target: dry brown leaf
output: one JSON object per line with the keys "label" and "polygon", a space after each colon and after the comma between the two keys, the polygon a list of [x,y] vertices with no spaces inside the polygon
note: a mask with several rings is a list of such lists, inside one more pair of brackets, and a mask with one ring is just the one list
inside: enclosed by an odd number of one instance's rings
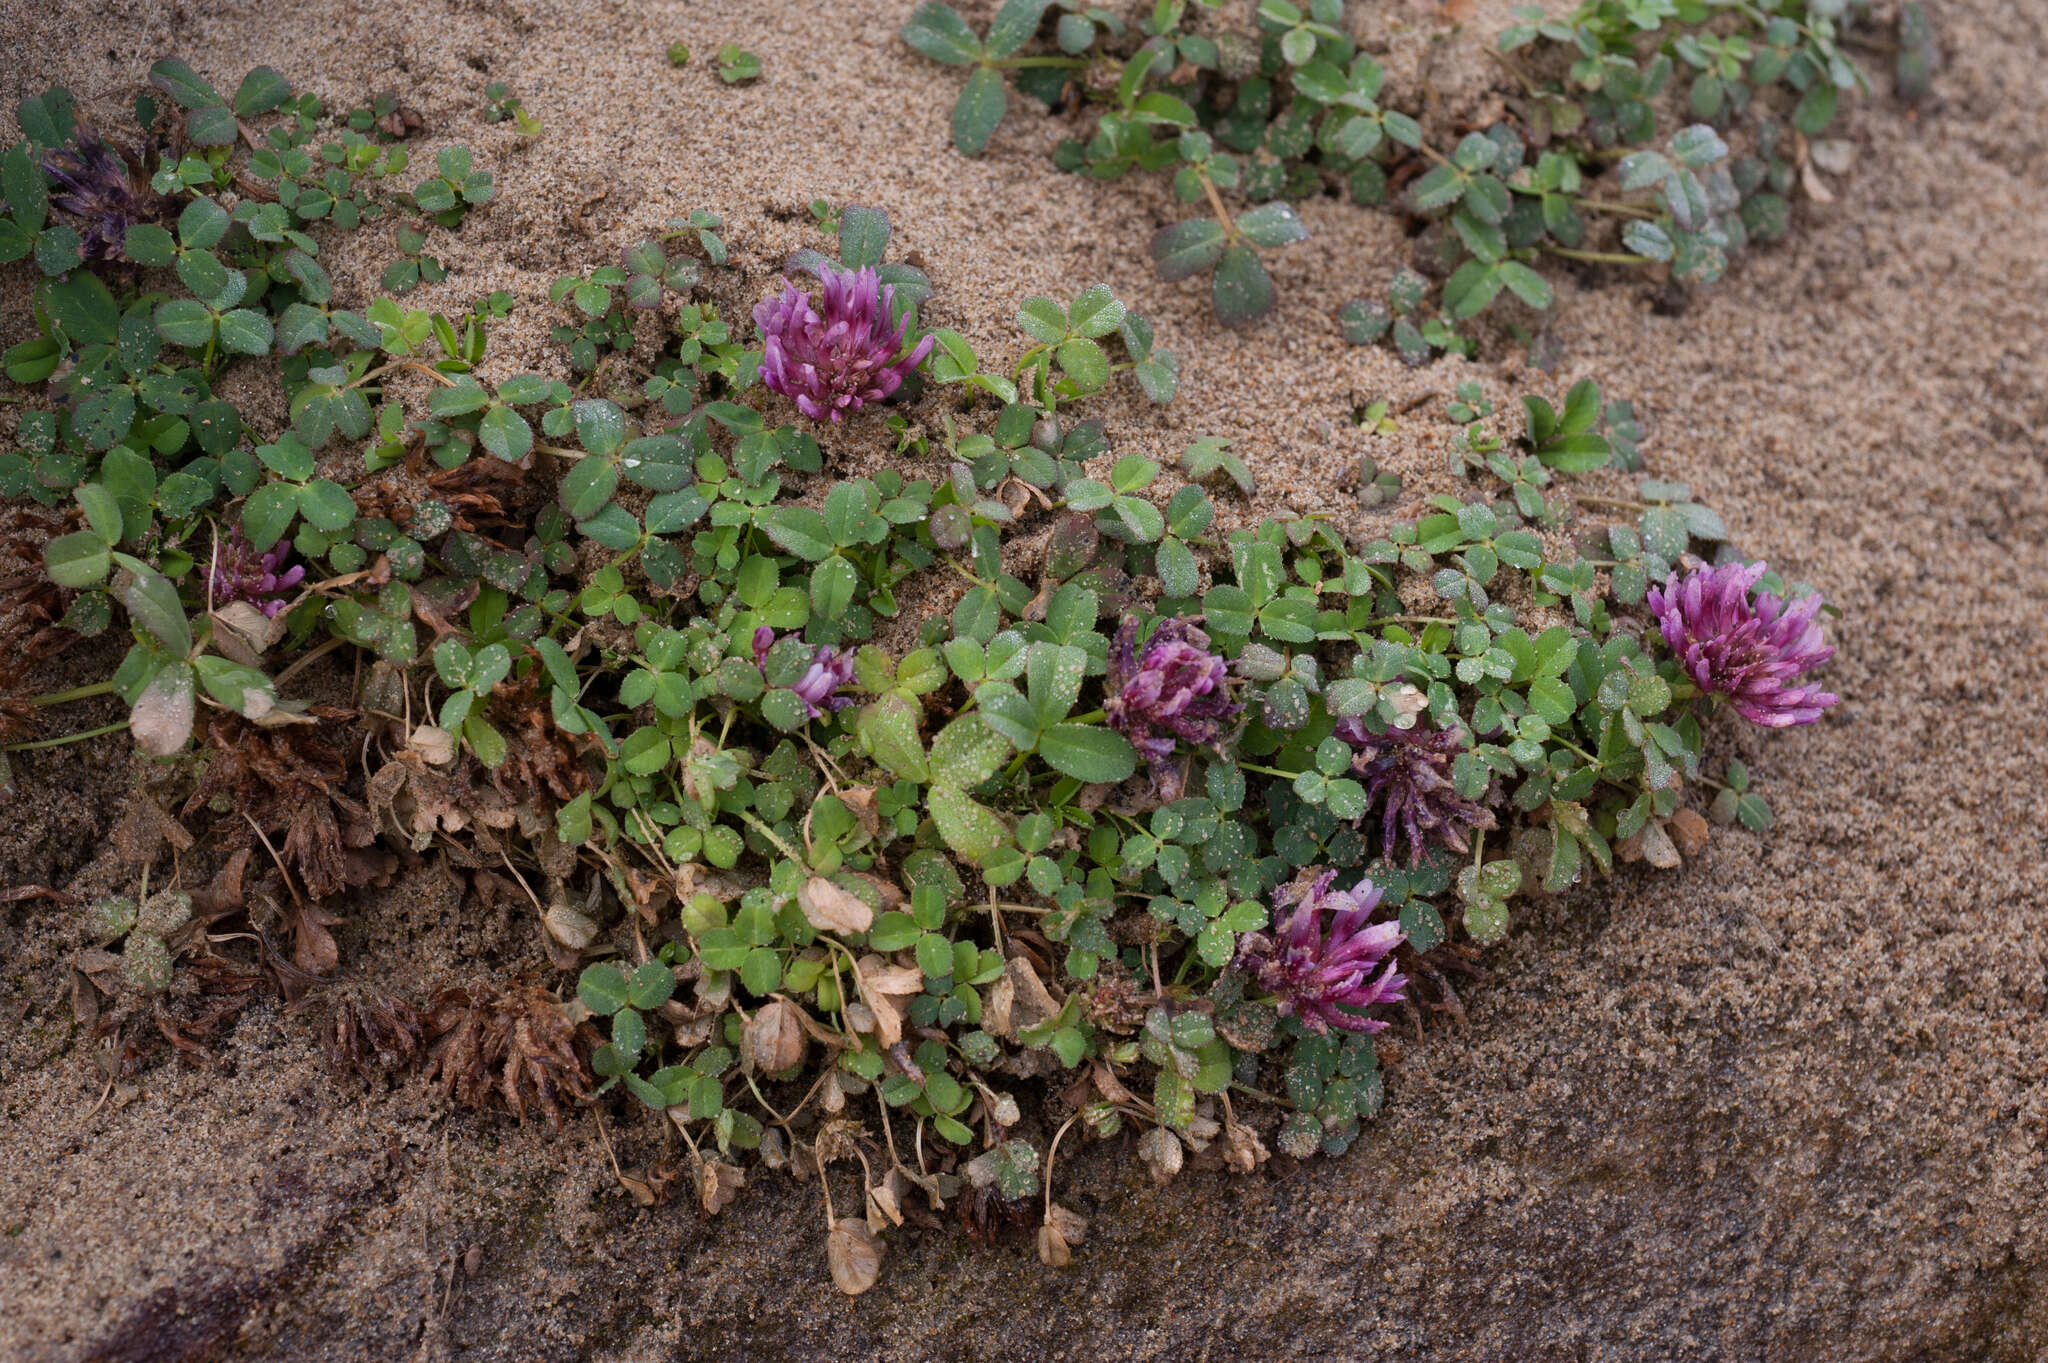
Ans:
{"label": "dry brown leaf", "polygon": [[233,661],[261,669],[263,655],[283,637],[288,624],[283,613],[272,618],[248,602],[234,602],[211,612],[215,626],[212,642]]}
{"label": "dry brown leaf", "polygon": [[1114,1074],[1106,1062],[1098,1060],[1092,1063],[1093,1084],[1107,1102],[1127,1104],[1133,1102],[1133,1096]]}
{"label": "dry brown leaf", "polygon": [[131,709],[130,730],[142,750],[154,757],[170,757],[181,751],[191,734],[195,709],[194,685],[190,668],[181,666],[164,668],[142,693]]}
{"label": "dry brown leaf", "polygon": [[993,1035],[1006,1040],[1015,1040],[1015,1028],[1013,1018],[1015,987],[1006,975],[996,980],[989,989],[984,1002],[983,1026]]}
{"label": "dry brown leaf", "polygon": [[1170,1130],[1161,1126],[1149,1129],[1139,1141],[1138,1153],[1147,1165],[1156,1184],[1163,1186],[1169,1184],[1181,1169],[1185,1156],[1181,1140]]}
{"label": "dry brown leaf", "polygon": [[543,922],[550,937],[571,951],[579,952],[589,947],[601,932],[599,926],[585,914],[565,904],[558,904],[549,907],[543,916]]}
{"label": "dry brown leaf", "polygon": [[413,730],[408,741],[408,747],[430,765],[445,766],[454,760],[456,753],[455,736],[448,730],[432,725],[422,724]]}
{"label": "dry brown leaf", "polygon": [[1271,1156],[1255,1129],[1230,1119],[1225,1125],[1225,1163],[1237,1173],[1249,1173],[1265,1163]]}
{"label": "dry brown leaf", "polygon": [[1072,1253],[1069,1243],[1060,1231],[1050,1222],[1042,1223],[1037,1234],[1037,1250],[1042,1262],[1051,1267],[1064,1268],[1072,1263]]}
{"label": "dry brown leaf", "polygon": [[871,1289],[878,1282],[885,1247],[861,1220],[842,1218],[836,1222],[828,1236],[828,1263],[835,1286],[848,1296],[857,1296]]}
{"label": "dry brown leaf", "polygon": [[310,975],[323,976],[331,972],[338,964],[338,947],[328,928],[343,921],[341,917],[310,904],[295,904],[289,918],[293,939],[293,964]]}
{"label": "dry brown leaf", "polygon": [[1697,856],[1706,846],[1710,838],[1710,827],[1706,819],[1693,809],[1685,808],[1675,812],[1667,823],[1667,829],[1682,854],[1688,857]]}
{"label": "dry brown leaf", "polygon": [[886,1184],[870,1187],[867,1191],[867,1223],[871,1231],[879,1233],[891,1225],[899,1226],[904,1222],[894,1191]]}
{"label": "dry brown leaf", "polygon": [[923,972],[915,966],[896,966],[871,953],[860,958],[858,965],[864,991],[873,994],[915,996],[923,991]]}
{"label": "dry brown leaf", "polygon": [[819,931],[851,934],[867,932],[874,922],[873,910],[857,896],[822,876],[811,876],[798,891],[798,903],[811,926]]}
{"label": "dry brown leaf", "polygon": [[616,1180],[640,1206],[654,1206],[659,1199],[655,1189],[646,1181],[623,1171],[615,1171]]}
{"label": "dry brown leaf", "polygon": [[757,1010],[742,1031],[741,1058],[750,1070],[775,1075],[803,1064],[807,1046],[805,1031],[793,1005],[775,998]]}
{"label": "dry brown leaf", "polygon": [[923,972],[915,967],[891,966],[876,955],[870,954],[859,959],[857,970],[861,992],[873,1014],[874,1033],[886,1048],[902,1042],[906,1005],[900,1000],[921,993],[923,986]]}
{"label": "dry brown leaf", "polygon": [[1061,1007],[1053,998],[1029,961],[1020,956],[1011,956],[1006,964],[1006,979],[1012,983],[1015,990],[1015,1024],[1020,1027],[1032,1027],[1058,1014]]}
{"label": "dry brown leaf", "polygon": [[1047,1213],[1047,1222],[1055,1227],[1070,1245],[1079,1245],[1085,1241],[1089,1228],[1088,1219],[1055,1201],[1050,1206]]}
{"label": "dry brown leaf", "polygon": [[1655,868],[1667,870],[1681,866],[1682,858],[1662,823],[1651,821],[1639,832],[1643,857]]}
{"label": "dry brown leaf", "polygon": [[745,1182],[745,1172],[739,1167],[713,1159],[701,1163],[696,1174],[697,1188],[700,1204],[708,1215],[716,1215],[732,1203]]}

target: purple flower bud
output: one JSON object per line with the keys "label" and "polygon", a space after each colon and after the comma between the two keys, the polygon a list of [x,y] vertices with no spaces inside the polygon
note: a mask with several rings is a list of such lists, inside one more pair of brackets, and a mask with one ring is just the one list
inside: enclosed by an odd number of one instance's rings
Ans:
{"label": "purple flower bud", "polygon": [[1360,718],[1349,717],[1338,720],[1334,734],[1354,747],[1353,767],[1365,789],[1369,808],[1382,805],[1382,853],[1392,859],[1404,838],[1408,845],[1410,866],[1418,864],[1428,844],[1436,842],[1461,853],[1469,851],[1468,832],[1496,827],[1495,816],[1485,804],[1459,796],[1455,786],[1453,762],[1464,746],[1463,730],[1426,728],[1421,720],[1408,730],[1388,726],[1383,733],[1373,733]]}
{"label": "purple flower bud", "polygon": [[1184,765],[1173,761],[1178,744],[1201,745],[1216,744],[1226,721],[1244,708],[1229,697],[1227,661],[1209,652],[1209,638],[1192,618],[1173,617],[1163,620],[1148,641],[1141,658],[1136,647],[1137,621],[1127,617],[1110,652],[1104,713],[1107,726],[1123,734],[1146,761],[1160,797],[1168,801],[1178,798],[1185,779]]}
{"label": "purple flower bud", "polygon": [[1813,685],[1794,685],[1800,675],[1828,661],[1835,651],[1825,643],[1816,616],[1825,603],[1815,593],[1788,604],[1767,592],[1750,601],[1750,591],[1767,570],[1767,563],[1697,568],[1682,578],[1674,571],[1662,589],[1651,588],[1646,597],[1665,639],[1701,692],[1725,697],[1742,717],[1767,728],[1811,724],[1840,698]]}
{"label": "purple flower bud", "polygon": [[209,576],[210,603],[216,607],[239,601],[253,604],[267,617],[274,618],[286,607],[285,597],[304,580],[306,570],[303,564],[283,569],[289,551],[282,541],[260,556],[237,529],[218,545]]}
{"label": "purple flower bud", "polygon": [[[1398,922],[1368,923],[1381,898],[1381,889],[1366,879],[1349,891],[1331,891],[1336,872],[1323,870],[1310,884],[1295,883],[1276,894],[1274,930],[1244,936],[1232,967],[1275,995],[1279,1013],[1295,1017],[1312,1033],[1326,1036],[1331,1026],[1345,1031],[1378,1032],[1388,1024],[1362,1016],[1360,1010],[1379,1004],[1402,1001],[1406,981],[1388,957],[1404,937]],[[1326,908],[1334,914],[1325,933],[1322,916]],[[1278,916],[1290,903],[1295,907],[1283,923]],[[1373,968],[1386,962],[1375,976]]]}
{"label": "purple flower bud", "polygon": [[793,400],[801,413],[813,420],[841,421],[845,416],[892,395],[932,349],[936,338],[927,334],[909,353],[897,358],[906,345],[908,317],[891,322],[894,286],[882,286],[874,269],[847,270],[827,264],[818,268],[824,291],[819,305],[785,278],[782,294],[762,301],[753,312],[764,343],[760,374],[766,387]]}
{"label": "purple flower bud", "polygon": [[804,703],[810,716],[814,718],[824,711],[835,712],[852,704],[852,698],[837,696],[835,692],[853,681],[855,658],[828,645],[820,647],[806,671],[791,689]]}
{"label": "purple flower bud", "polygon": [[42,161],[42,171],[58,184],[49,201],[51,207],[73,220],[80,234],[82,255],[87,260],[121,258],[129,225],[155,219],[154,196],[138,192],[125,162],[90,130],[80,129],[70,145],[50,151]]}
{"label": "purple flower bud", "polygon": [[[855,670],[855,657],[827,645],[818,648],[806,670],[794,685],[788,688],[802,701],[808,718],[816,718],[827,712],[836,712],[853,704],[853,698],[835,695],[838,690],[852,682]],[[764,625],[754,631],[752,647],[757,667],[765,673],[766,660],[775,638],[773,629]]]}

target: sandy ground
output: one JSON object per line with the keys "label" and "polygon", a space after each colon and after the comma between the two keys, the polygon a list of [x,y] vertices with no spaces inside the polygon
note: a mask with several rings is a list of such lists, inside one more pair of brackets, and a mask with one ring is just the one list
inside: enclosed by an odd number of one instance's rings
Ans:
{"label": "sandy ground", "polygon": [[[1304,208],[1314,238],[1278,257],[1279,314],[1246,336],[1220,331],[1194,287],[1159,284],[1142,257],[1146,235],[1175,212],[1158,185],[1093,186],[1049,170],[1054,123],[1014,114],[983,161],[962,162],[945,145],[956,80],[893,41],[908,0],[833,5],[483,3],[105,5],[3,1],[0,94],[12,101],[61,80],[112,125],[151,59],[177,51],[229,89],[250,64],[271,63],[343,107],[393,86],[426,113],[428,142],[466,140],[497,175],[502,197],[441,250],[456,274],[415,301],[456,310],[490,287],[516,290],[522,309],[493,334],[491,372],[550,366],[544,286],[691,206],[723,213],[739,268],[727,306],[757,297],[788,250],[815,240],[801,206],[816,196],[885,206],[940,290],[928,314],[992,356],[1015,353],[1014,304],[1110,280],[1183,358],[1183,399],[1165,410],[1108,402],[1114,448],[1172,456],[1198,431],[1231,436],[1266,480],[1259,507],[1323,511],[1370,530],[1340,484],[1362,452],[1435,491],[1451,429],[1426,402],[1390,438],[1363,435],[1348,414],[1480,378],[1495,401],[1591,375],[1645,415],[1651,471],[1691,482],[1750,551],[1823,588],[1845,610],[1830,684],[1847,698],[1819,727],[1784,736],[1722,729],[1717,754],[1747,761],[1779,813],[1767,834],[1724,834],[1679,874],[1618,880],[1526,914],[1457,1028],[1406,1046],[1385,1117],[1345,1159],[1154,1190],[1124,1144],[1082,1152],[1061,1189],[1096,1225],[1071,1270],[1044,1270],[1022,1245],[975,1253],[957,1235],[898,1235],[882,1285],[850,1302],[827,1282],[815,1187],[764,1176],[714,1225],[687,1203],[640,1211],[617,1195],[588,1116],[563,1138],[457,1115],[417,1088],[339,1089],[318,1065],[305,1021],[252,1010],[209,1071],[160,1066],[112,1102],[69,1038],[61,965],[82,940],[75,922],[42,903],[0,908],[1,1356],[30,1359],[1220,1358],[2030,1360],[2048,1354],[2048,1224],[2041,1198],[2048,1101],[2048,855],[2038,814],[2048,519],[2048,5],[1974,0],[1934,8],[1946,60],[1931,97],[1911,113],[1880,90],[1845,122],[1859,153],[1830,206],[1800,205],[1800,231],[1674,316],[1643,282],[1605,274],[1561,281],[1555,375],[1520,374],[1504,341],[1483,365],[1404,370],[1387,351],[1343,348],[1331,316],[1344,299],[1379,290],[1409,250],[1393,219],[1323,202]],[[26,797],[0,850],[0,880],[50,879],[92,894],[118,872],[101,849],[127,763],[113,739],[22,765]],[[525,931],[461,920],[445,887],[425,876],[351,906],[344,969],[403,986],[525,959]],[[1477,101],[1486,69],[1396,8],[1362,21],[1388,47],[1393,89],[1436,80],[1444,119]],[[533,143],[479,120],[487,80],[505,79],[547,127]],[[393,252],[385,226],[333,252],[337,279],[360,291]],[[761,54],[765,81],[727,90],[704,59],[727,39]],[[659,1153],[650,1125],[623,1118],[611,1135],[627,1164]],[[22,334],[19,294],[8,294],[0,341]],[[700,56],[678,73],[660,55],[679,38]],[[841,457],[877,459],[872,427]]]}

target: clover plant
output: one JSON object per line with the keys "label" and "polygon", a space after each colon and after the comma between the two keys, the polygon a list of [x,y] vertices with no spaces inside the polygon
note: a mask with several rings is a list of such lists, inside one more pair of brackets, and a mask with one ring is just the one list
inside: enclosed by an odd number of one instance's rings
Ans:
{"label": "clover plant", "polygon": [[[1089,407],[1124,372],[1155,403],[1183,382],[1173,358],[1107,285],[1022,305],[1018,339],[993,363],[918,316],[932,282],[888,255],[888,218],[858,205],[831,210],[839,261],[799,252],[784,274],[836,280],[861,345],[798,325],[795,282],[722,278],[768,301],[758,326],[816,372],[799,383],[697,291],[730,262],[717,217],[693,211],[534,300],[484,299],[455,318],[381,297],[344,308],[318,261],[324,235],[385,215],[410,223],[405,260],[494,201],[488,171],[444,148],[429,179],[394,190],[406,159],[259,71],[228,101],[181,62],[152,74],[183,111],[182,134],[145,133],[116,254],[87,254],[105,199],[55,193],[98,161],[62,91],[30,101],[3,161],[13,257],[36,278],[38,336],[0,357],[25,399],[0,491],[72,515],[44,555],[69,630],[134,636],[112,679],[34,705],[117,691],[142,751],[190,767],[193,805],[235,810],[270,789],[282,851],[252,816],[218,825],[287,868],[303,974],[336,967],[316,901],[349,884],[375,835],[419,851],[441,845],[524,886],[573,1003],[521,986],[449,989],[413,1016],[446,1039],[432,1060],[449,1094],[548,1112],[616,1085],[684,1136],[714,1212],[743,1181],[733,1150],[816,1164],[888,1150],[870,1224],[829,1215],[835,1279],[869,1285],[898,1194],[988,1209],[1047,1188],[1040,1252],[1059,1262],[1082,1228],[1049,1194],[1057,1145],[1024,1102],[1050,1088],[1087,1134],[1132,1129],[1156,1177],[1217,1142],[1231,1167],[1346,1149],[1385,1098],[1375,1034],[1398,1009],[1458,1009],[1453,967],[1506,934],[1516,903],[1695,839],[1693,802],[1757,828],[1770,816],[1740,768],[1709,774],[1710,710],[1810,723],[1835,698],[1793,681],[1824,658],[1814,600],[1735,555],[1722,522],[1682,485],[1646,478],[1631,499],[1576,493],[1571,477],[1641,464],[1634,412],[1589,381],[1499,407],[1475,384],[1446,406],[1458,487],[1354,540],[1324,517],[1275,515],[1226,530],[1215,499],[1254,493],[1251,463],[1221,438],[1195,437],[1172,468],[1116,445]],[[482,377],[491,325],[514,305],[561,317],[546,371]],[[1216,224],[1218,288],[1250,297],[1256,253],[1293,214],[1272,202]],[[1267,0],[1261,19],[1275,62],[1303,73],[1345,41],[1326,15]],[[182,914],[100,910],[145,988],[160,989]],[[355,711],[295,700],[292,677],[331,651],[354,660]],[[978,74],[1001,68],[1033,33],[1007,5],[972,55]],[[282,386],[282,420],[245,413],[220,381],[237,367]],[[839,443],[859,423],[898,435],[895,459],[855,469]],[[1114,16],[1066,9],[1055,36],[1070,51],[1119,34]],[[1500,141],[1447,159],[1465,199],[1501,165]],[[1631,174],[1685,199],[1691,166],[1677,145]],[[1163,4],[1151,26],[1189,62],[1215,57]],[[224,205],[221,190],[252,178],[277,190]]]}

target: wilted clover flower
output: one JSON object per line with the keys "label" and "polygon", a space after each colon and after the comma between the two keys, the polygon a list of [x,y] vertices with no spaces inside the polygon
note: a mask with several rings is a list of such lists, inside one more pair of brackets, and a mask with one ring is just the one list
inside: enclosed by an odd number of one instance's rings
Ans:
{"label": "wilted clover flower", "polygon": [[150,197],[137,192],[127,164],[93,132],[81,128],[70,145],[52,150],[41,162],[44,173],[57,182],[58,190],[50,196],[50,206],[74,220],[80,233],[82,254],[85,259],[120,259],[129,225],[155,218]]}
{"label": "wilted clover flower", "polygon": [[839,421],[865,404],[889,398],[932,349],[936,339],[928,334],[903,356],[909,317],[891,322],[894,287],[882,285],[874,268],[847,270],[828,264],[818,267],[824,293],[816,308],[809,295],[784,279],[784,292],[759,303],[753,312],[765,348],[759,372],[766,387],[793,400],[801,413],[812,419]]}
{"label": "wilted clover flower", "polygon": [[[852,698],[835,695],[838,690],[852,682],[855,669],[854,656],[827,645],[818,648],[806,670],[793,686],[788,687],[804,704],[807,717],[816,718],[827,712],[836,712],[854,703]],[[757,627],[752,640],[752,648],[757,666],[765,675],[767,655],[774,642],[774,631],[766,625]]]}
{"label": "wilted clover flower", "polygon": [[1228,662],[1209,652],[1209,638],[1192,618],[1173,617],[1160,622],[1140,657],[1136,647],[1137,621],[1127,617],[1117,636],[1109,661],[1104,715],[1108,726],[1126,736],[1146,762],[1162,799],[1177,799],[1185,779],[1182,767],[1173,761],[1177,743],[1212,744],[1219,740],[1224,722],[1243,708],[1228,695]]}
{"label": "wilted clover flower", "polygon": [[1407,730],[1390,726],[1376,735],[1357,717],[1339,719],[1334,733],[1354,748],[1353,767],[1365,789],[1369,807],[1382,804],[1382,851],[1391,859],[1403,838],[1408,844],[1410,865],[1418,864],[1428,843],[1436,842],[1462,853],[1469,851],[1468,832],[1496,827],[1495,815],[1484,804],[1458,795],[1453,775],[1453,760],[1463,746],[1462,730],[1426,728],[1420,720]]}
{"label": "wilted clover flower", "polygon": [[[1348,891],[1331,891],[1336,872],[1323,870],[1310,884],[1284,887],[1276,897],[1276,924],[1272,933],[1251,933],[1242,939],[1233,967],[1276,996],[1279,1013],[1296,1017],[1310,1032],[1326,1036],[1330,1028],[1375,1033],[1388,1024],[1363,1016],[1356,1010],[1403,1000],[1405,979],[1387,958],[1404,936],[1398,922],[1367,923],[1383,892],[1367,879]],[[1322,920],[1325,908],[1334,914],[1325,933]],[[1291,903],[1295,906],[1283,923],[1277,915]],[[1386,959],[1377,976],[1371,972]]]}
{"label": "wilted clover flower", "polygon": [[1789,604],[1769,592],[1750,600],[1749,592],[1767,571],[1767,563],[1697,568],[1682,578],[1675,570],[1662,589],[1650,588],[1646,600],[1659,621],[1664,638],[1700,691],[1727,698],[1737,713],[1754,723],[1772,728],[1813,723],[1840,698],[1813,685],[1794,685],[1799,676],[1833,657],[1815,617],[1825,603],[1814,593]]}
{"label": "wilted clover flower", "polygon": [[266,617],[275,618],[286,606],[285,596],[304,579],[306,570],[303,564],[283,569],[288,549],[282,541],[260,556],[238,530],[218,545],[209,578],[211,604],[218,606],[239,601],[255,605]]}

